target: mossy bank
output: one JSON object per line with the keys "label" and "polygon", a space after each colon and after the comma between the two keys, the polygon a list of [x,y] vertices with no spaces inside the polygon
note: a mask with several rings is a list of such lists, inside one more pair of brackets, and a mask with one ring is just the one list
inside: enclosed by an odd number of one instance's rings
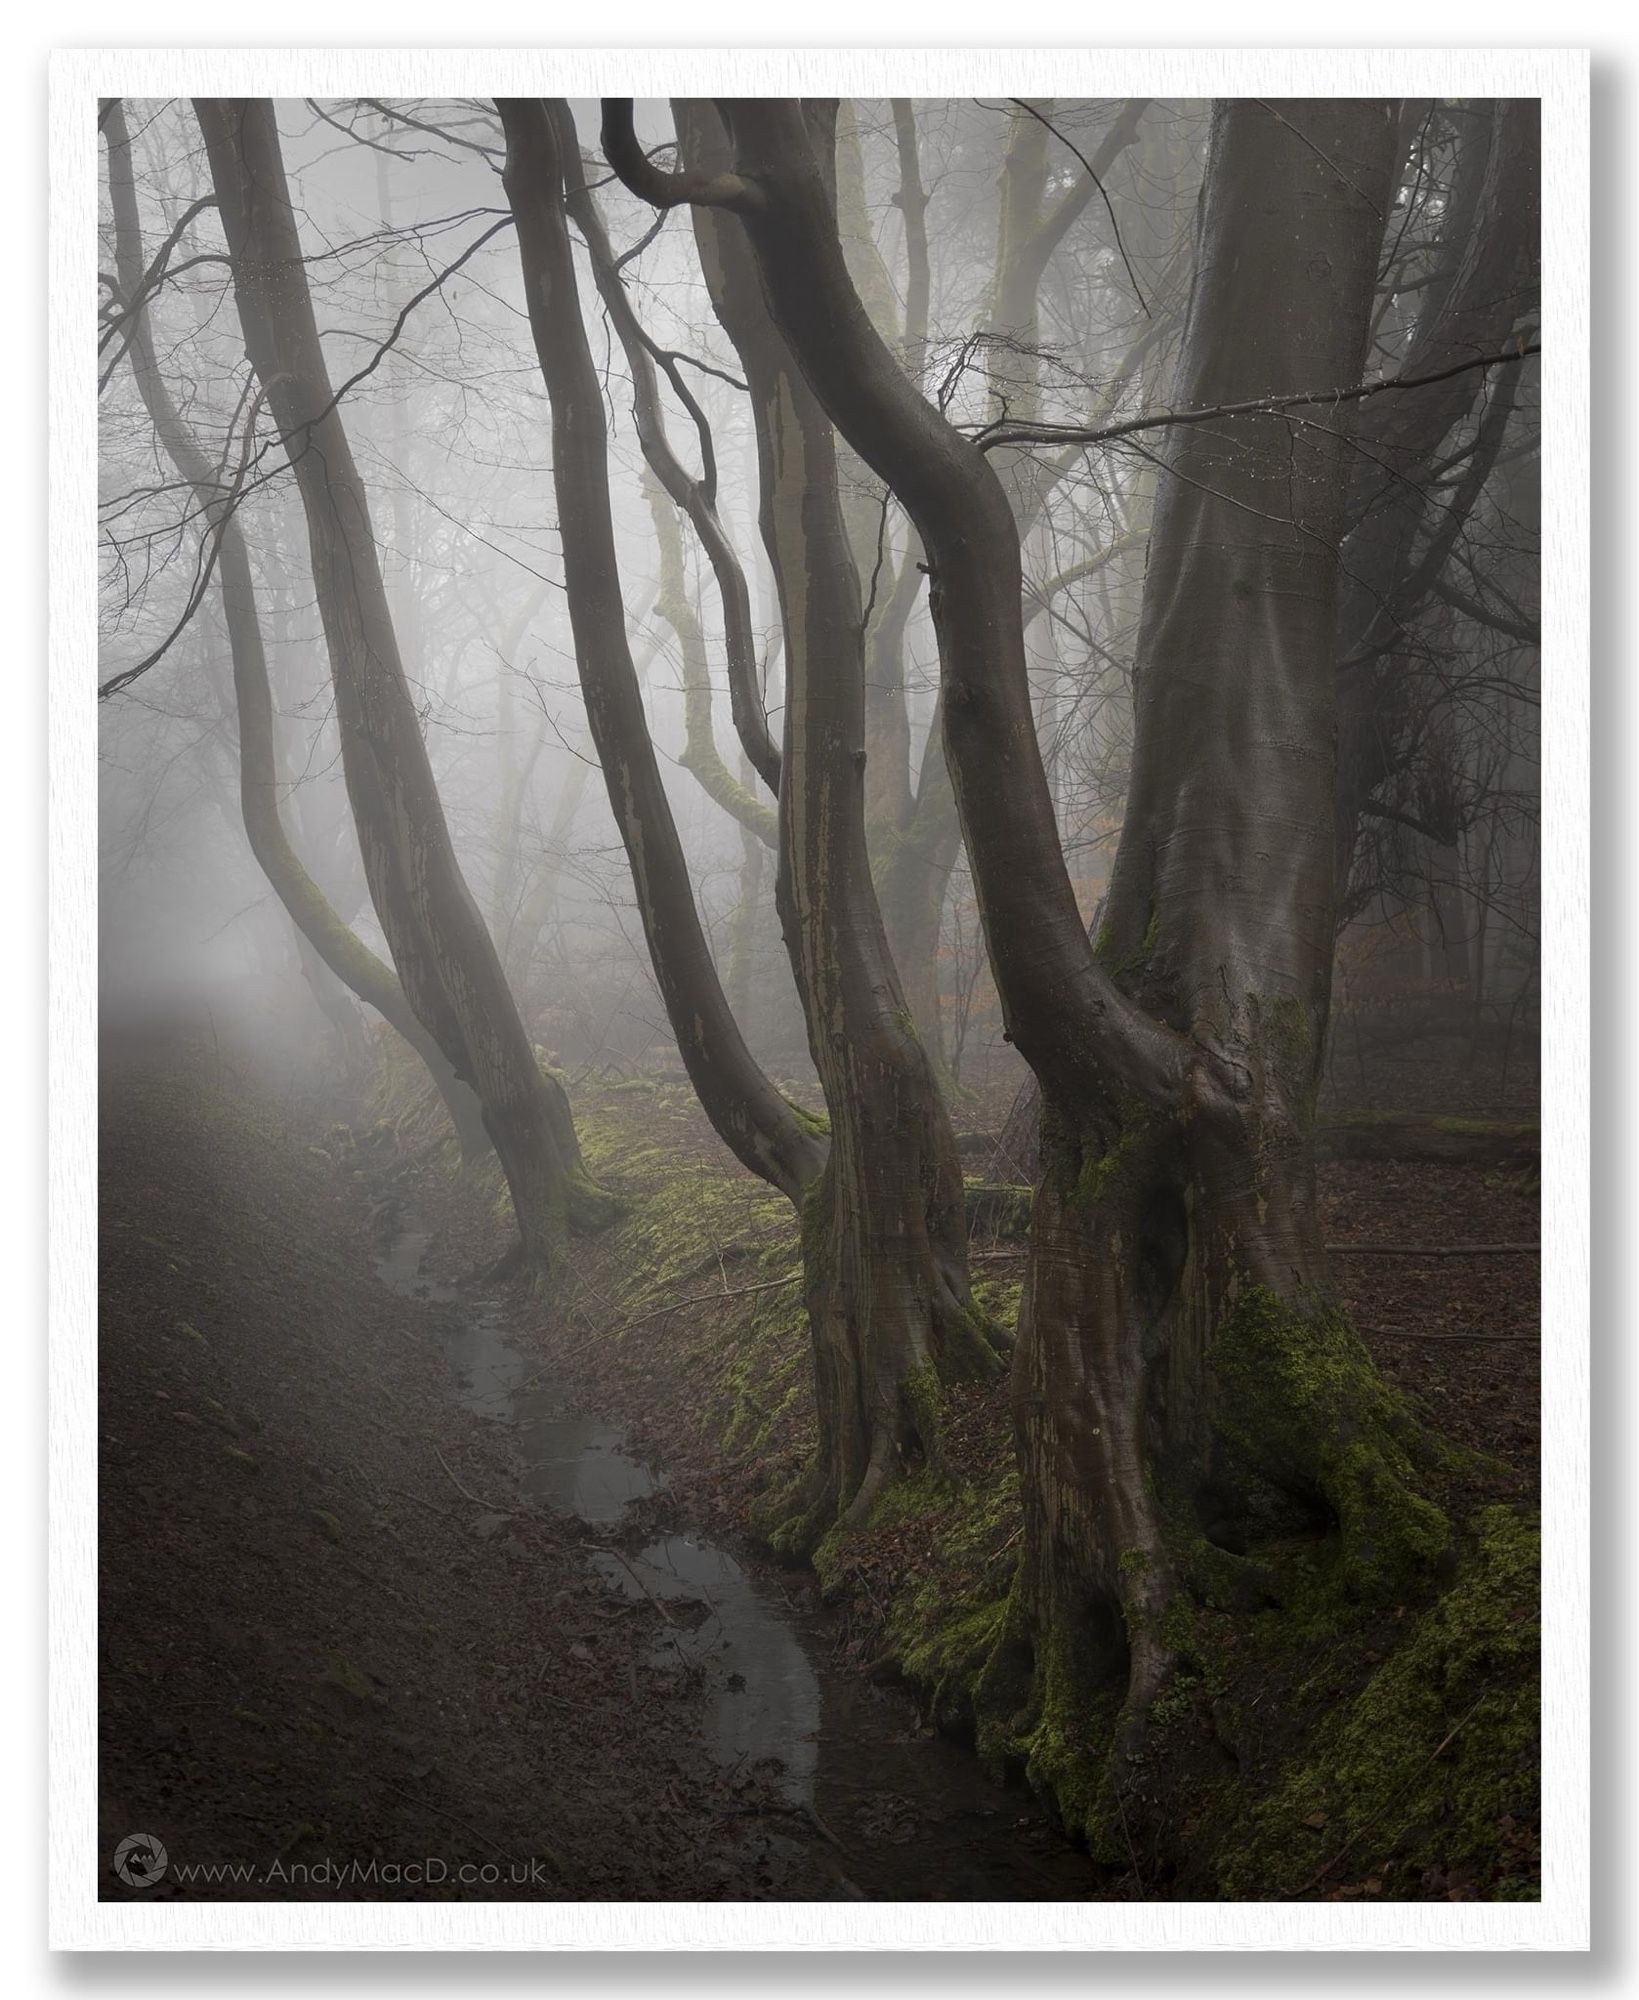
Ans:
{"label": "mossy bank", "polygon": [[[1268,1396],[1243,1377],[1244,1326],[1221,1329],[1215,1360],[1248,1467],[1260,1462],[1260,1410],[1304,1426],[1329,1519],[1241,1560],[1193,1533],[1171,1622],[1178,1669],[1151,1716],[1149,1759],[1117,1822],[1091,1783],[1119,1703],[1065,1692],[1085,1685],[1070,1660],[1061,1675],[1019,1675],[1011,1652],[1009,1609],[1022,1517],[1004,1388],[972,1384],[939,1396],[937,1464],[919,1466],[883,1495],[862,1527],[826,1536],[812,1561],[867,1671],[904,1677],[932,1718],[1047,1799],[1081,1838],[1111,1893],[1203,1898],[1529,1898],[1537,1895],[1538,1536],[1521,1480],[1491,1460],[1445,1450],[1413,1396],[1381,1386],[1365,1400],[1332,1393],[1345,1375],[1371,1375],[1370,1357],[1344,1321],[1317,1313],[1318,1342],[1293,1345]],[[575,1095],[587,1168],[622,1204],[613,1226],[575,1246],[571,1283],[543,1335],[555,1365],[573,1367],[690,1496],[774,1543],[813,1444],[812,1380],[801,1298],[799,1224],[788,1203],[741,1172],[705,1126],[686,1083],[642,1080]],[[1005,1330],[1016,1316],[1022,1264],[1015,1245],[974,1264],[978,1302]],[[1015,1206],[987,1196],[976,1203],[986,1234],[1017,1225]],[[487,1170],[462,1174],[469,1202]]]}

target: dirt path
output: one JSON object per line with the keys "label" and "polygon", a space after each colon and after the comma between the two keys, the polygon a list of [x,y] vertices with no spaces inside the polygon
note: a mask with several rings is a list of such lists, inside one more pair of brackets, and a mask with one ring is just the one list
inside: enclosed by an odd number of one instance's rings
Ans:
{"label": "dirt path", "polygon": [[[104,1052],[101,1178],[101,1893],[108,1896],[638,1898],[848,1894],[824,1840],[759,1810],[767,1787],[725,1777],[703,1751],[694,1691],[648,1671],[660,1609],[597,1574],[576,1524],[518,1507],[515,1463],[495,1430],[454,1403],[444,1351],[449,1309],[398,1299],[372,1276],[368,1192],[231,1062],[169,1047]],[[166,1871],[152,1887],[126,1886],[111,1870],[114,1848],[133,1832],[164,1843]]]}
{"label": "dirt path", "polygon": [[[838,1665],[838,1636],[807,1580],[770,1570],[717,1522],[707,1540],[685,1502],[621,1452],[622,1436],[557,1405],[510,1342],[537,1316],[522,1298],[487,1302],[446,1282],[462,1259],[437,1215],[406,1210],[395,1165],[305,1104],[257,1087],[246,1061],[166,1040],[104,1050],[101,1155],[101,1894],[114,1897],[627,1899],[1078,1898],[1098,1893],[1094,1873],[1022,1795],[990,1785],[970,1754],[921,1725],[910,1700]],[[131,1834],[144,1835],[121,1881],[111,1859]],[[151,1841],[165,1848],[164,1873],[142,1885]]]}

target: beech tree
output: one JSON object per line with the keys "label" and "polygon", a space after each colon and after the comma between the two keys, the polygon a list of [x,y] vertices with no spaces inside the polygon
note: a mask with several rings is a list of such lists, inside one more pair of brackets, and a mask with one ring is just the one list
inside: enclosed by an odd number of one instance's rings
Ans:
{"label": "beech tree", "polygon": [[1144,1753],[1153,1702],[1193,1645],[1191,1608],[1295,1591],[1294,1571],[1356,1601],[1379,1600],[1440,1560],[1451,1534],[1436,1497],[1439,1448],[1385,1387],[1329,1297],[1309,1134],[1327,1011],[1337,893],[1334,834],[1337,625],[1351,445],[1349,408],[1258,410],[1263,399],[1350,391],[1360,380],[1396,163],[1397,110],[1387,102],[1227,102],[1215,109],[1175,401],[1209,417],[1165,430],[1138,651],[1135,764],[1107,915],[1095,942],[1078,913],[1053,820],[1025,670],[1018,523],[986,453],[925,402],[867,316],[847,274],[813,110],[786,101],[721,101],[731,151],[664,173],[630,144],[628,107],[607,102],[605,152],[630,187],[656,203],[689,203],[750,250],[772,320],[816,400],[907,509],[925,550],[941,661],[944,739],[1006,1027],[1042,1090],[1042,1155],[1012,1385],[1025,1503],[1023,1558],[1002,1627],[992,1633],[977,1706],[982,1741],[1023,1761],[1074,1822],[1106,1839]]}
{"label": "beech tree", "polygon": [[[906,1010],[871,886],[864,831],[862,607],[838,497],[831,427],[789,358],[760,302],[744,245],[701,237],[711,298],[743,362],[758,428],[764,534],[779,586],[786,667],[786,723],[778,762],[779,906],[830,1120],[823,1135],[773,1088],[751,1057],[721,991],[651,745],[626,638],[611,520],[603,401],[581,314],[564,194],[580,180],[577,137],[566,102],[505,101],[506,185],[517,223],[530,317],[552,411],[553,462],[570,610],[589,721],[632,870],[655,971],[685,1063],[709,1117],[742,1160],[801,1206],[805,1292],[815,1355],[819,1448],[810,1479],[791,1500],[783,1540],[807,1548],[835,1523],[860,1521],[890,1479],[937,1454],[937,1382],[997,1367],[991,1336],[968,1296],[964,1189],[948,1116]],[[685,144],[706,154],[723,143],[704,106]]]}
{"label": "beech tree", "polygon": [[[305,867],[284,825],[273,707],[251,560],[230,487],[219,475],[180,412],[159,367],[144,284],[147,268],[123,104],[111,99],[103,113],[116,241],[116,269],[126,321],[123,340],[138,389],[165,454],[194,495],[205,536],[216,540],[216,567],[231,656],[238,739],[241,814],[251,849],[306,947],[339,983],[375,1009],[416,1049],[445,1103],[464,1155],[472,1156],[487,1144],[477,1101],[412,1010],[396,976],[348,927]],[[322,1002],[326,990],[313,981]]]}
{"label": "beech tree", "polygon": [[330,657],[346,782],[372,900],[410,1005],[459,1078],[473,1087],[511,1191],[523,1257],[539,1275],[557,1267],[570,1224],[594,1224],[608,1215],[608,1201],[585,1174],[564,1089],[539,1064],[509,988],[493,940],[456,860],[415,707],[407,688],[362,479],[357,472],[319,338],[272,105],[267,100],[200,100],[196,104],[232,265],[233,289],[246,347],[296,479],[307,523],[313,574]]}

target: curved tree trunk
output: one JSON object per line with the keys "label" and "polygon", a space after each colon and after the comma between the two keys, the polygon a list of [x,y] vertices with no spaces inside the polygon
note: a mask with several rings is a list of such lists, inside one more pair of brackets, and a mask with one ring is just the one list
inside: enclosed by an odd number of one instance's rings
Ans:
{"label": "curved tree trunk", "polygon": [[586,338],[565,211],[566,160],[575,144],[572,117],[562,101],[500,100],[498,107],[508,143],[504,183],[516,219],[528,311],[552,414],[552,457],[569,612],[588,721],[628,859],[654,971],[685,1066],[715,1128],[746,1166],[800,1204],[824,1165],[824,1142],[772,1085],[750,1056],[725,1000],[693,896],[689,866],[678,837],[648,729],[626,631],[609,496],[607,442],[601,389]]}
{"label": "curved tree trunk", "polygon": [[[542,934],[557,918],[566,856],[574,823],[584,797],[593,762],[584,754],[576,754],[559,790],[557,801],[533,868],[523,871],[524,886],[516,917],[507,934],[505,948],[508,977],[526,1010],[532,1005],[534,966]],[[634,668],[640,688],[660,647],[659,635],[650,633],[634,656]],[[639,625],[652,607],[652,598],[644,601],[631,622]]]}
{"label": "curved tree trunk", "polygon": [[[1102,1840],[1129,1794],[1153,1699],[1192,1637],[1191,1607],[1222,1583],[1215,1554],[1265,1575],[1294,1519],[1337,1530],[1326,1542],[1337,1589],[1364,1598],[1397,1588],[1445,1549],[1444,1517],[1418,1490],[1417,1433],[1326,1299],[1307,1128],[1328,996],[1332,919],[1331,768],[1344,441],[1339,425],[1262,419],[1220,435],[1203,427],[1171,434],[1150,557],[1133,796],[1098,954],[1084,934],[1058,842],[1033,723],[1023,644],[1018,536],[1005,493],[981,454],[914,394],[853,296],[802,112],[785,102],[724,102],[735,170],[668,181],[662,194],[734,209],[752,243],[773,314],[826,408],[909,508],[928,553],[943,675],[946,744],[1007,1028],[1042,1084],[1043,1162],[1013,1380],[1026,1515],[1023,1557],[1005,1631],[979,1693],[983,1739],[1023,1759],[1071,1820]],[[1352,384],[1362,360],[1390,179],[1394,115],[1387,103],[1220,104],[1199,227],[1197,281],[1185,338],[1186,399],[1260,395],[1306,379]]]}
{"label": "curved tree trunk", "polygon": [[684,570],[682,537],[676,510],[652,472],[643,481],[660,556],[659,587],[655,610],[675,634],[681,654],[685,717],[685,744],[680,760],[707,795],[747,833],[768,848],[777,847],[777,816],[773,806],[732,775],[716,745],[712,716],[712,688],[705,634],[688,588]]}
{"label": "curved tree trunk", "polygon": [[329,650],[346,780],[373,902],[412,1007],[457,1074],[478,1092],[485,1125],[508,1179],[526,1260],[542,1276],[558,1264],[571,1220],[604,1220],[609,1205],[585,1176],[566,1096],[539,1065],[509,990],[494,945],[456,860],[416,711],[406,686],[363,485],[354,464],[319,341],[271,103],[264,100],[199,100],[197,106],[232,262],[235,294],[246,344],[293,466],[307,521],[316,590]]}
{"label": "curved tree trunk", "polygon": [[[841,1515],[865,1510],[890,1477],[934,1451],[939,1378],[995,1364],[993,1353],[967,1298],[962,1184],[952,1136],[904,1009],[870,889],[860,798],[860,603],[837,502],[830,428],[780,353],[763,314],[752,336],[731,312],[730,332],[759,371],[752,385],[764,479],[764,526],[780,584],[786,656],[786,734],[779,764],[781,862],[778,899],[832,1122],[828,1149],[808,1140],[796,1182],[766,1157],[777,1100],[740,1156],[800,1201],[821,1445],[809,1480],[789,1501],[782,1540],[811,1546]],[[558,193],[574,133],[566,106],[502,105],[509,149],[507,183],[519,225],[531,314],[552,405],[566,568],[590,703],[601,685],[630,679],[617,657],[618,583],[609,518],[601,402],[586,342]],[[653,762],[640,708],[611,721],[604,765],[626,834],[656,968],[685,1059],[713,1121],[736,1144],[735,1124],[770,1086],[750,1067],[725,1099],[723,1072],[732,1028],[705,949],[686,990],[676,976],[687,943],[665,912],[694,914],[680,854],[674,884],[655,875],[655,859],[674,838],[662,791],[615,782],[617,769]],[[708,1002],[719,1045],[691,1056],[689,1044]],[[771,453],[775,442],[788,456],[777,481]],[[750,1065],[734,1030],[735,1062]],[[742,283],[751,270],[738,247]]]}
{"label": "curved tree trunk", "polygon": [[[149,309],[143,305],[127,330],[127,349],[138,388],[163,450],[195,494],[206,534],[218,535],[217,568],[232,665],[238,735],[241,816],[253,855],[298,931],[303,966],[321,1007],[348,1047],[346,1020],[335,1011],[339,996],[309,959],[309,953],[343,987],[377,1010],[418,1052],[446,1106],[465,1158],[488,1150],[478,1102],[414,1013],[397,978],[342,921],[297,854],[281,819],[279,765],[271,690],[249,552],[239,522],[226,507],[227,492],[171,396],[157,363]],[[115,100],[105,120],[119,285],[129,301],[137,300],[145,266],[124,107]]]}
{"label": "curved tree trunk", "polygon": [[[993,1371],[996,1350],[969,1300],[963,1184],[948,1113],[889,948],[867,853],[864,804],[865,718],[862,602],[839,490],[834,431],[768,317],[746,245],[733,222],[701,212],[695,217],[708,289],[746,374],[758,439],[762,529],[780,597],[785,643],[787,729],[782,761],[780,909],[833,1132],[827,1177],[805,1216],[805,1272],[816,1351],[822,1450],[813,1521],[861,1521],[885,1483],[938,1452],[936,1382]],[[722,155],[722,132],[703,104],[677,107],[684,160],[707,165]],[[824,108],[810,115],[821,147],[831,144]]]}

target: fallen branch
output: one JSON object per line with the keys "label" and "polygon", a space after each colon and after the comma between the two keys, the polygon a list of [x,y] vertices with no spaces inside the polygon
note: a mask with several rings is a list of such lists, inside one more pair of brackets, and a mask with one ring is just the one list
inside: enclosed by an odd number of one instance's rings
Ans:
{"label": "fallen branch", "polygon": [[1408,1257],[1452,1257],[1498,1255],[1539,1255],[1541,1248],[1540,1242],[1447,1245],[1442,1246],[1348,1242],[1336,1242],[1325,1245],[1329,1254],[1337,1255],[1403,1256]]}
{"label": "fallen branch", "polygon": [[560,1369],[571,1365],[603,1343],[652,1320],[692,1306],[715,1303],[782,1288],[801,1280],[802,1272],[798,1270],[778,1279],[706,1294],[692,1295],[656,1306],[634,1317],[612,1324],[593,1333],[589,1338],[558,1358],[554,1366]]}
{"label": "fallen branch", "polygon": [[1463,1333],[1439,1334],[1394,1327],[1364,1327],[1357,1329],[1362,1335],[1419,1341],[1431,1344],[1453,1343],[1472,1344],[1503,1344],[1527,1341],[1540,1338],[1540,1332],[1513,1334]]}
{"label": "fallen branch", "polygon": [[593,1543],[581,1543],[582,1549],[612,1557],[622,1565],[667,1624],[675,1627],[677,1623],[661,1599],[656,1596],[626,1556],[618,1549],[608,1545]]}

